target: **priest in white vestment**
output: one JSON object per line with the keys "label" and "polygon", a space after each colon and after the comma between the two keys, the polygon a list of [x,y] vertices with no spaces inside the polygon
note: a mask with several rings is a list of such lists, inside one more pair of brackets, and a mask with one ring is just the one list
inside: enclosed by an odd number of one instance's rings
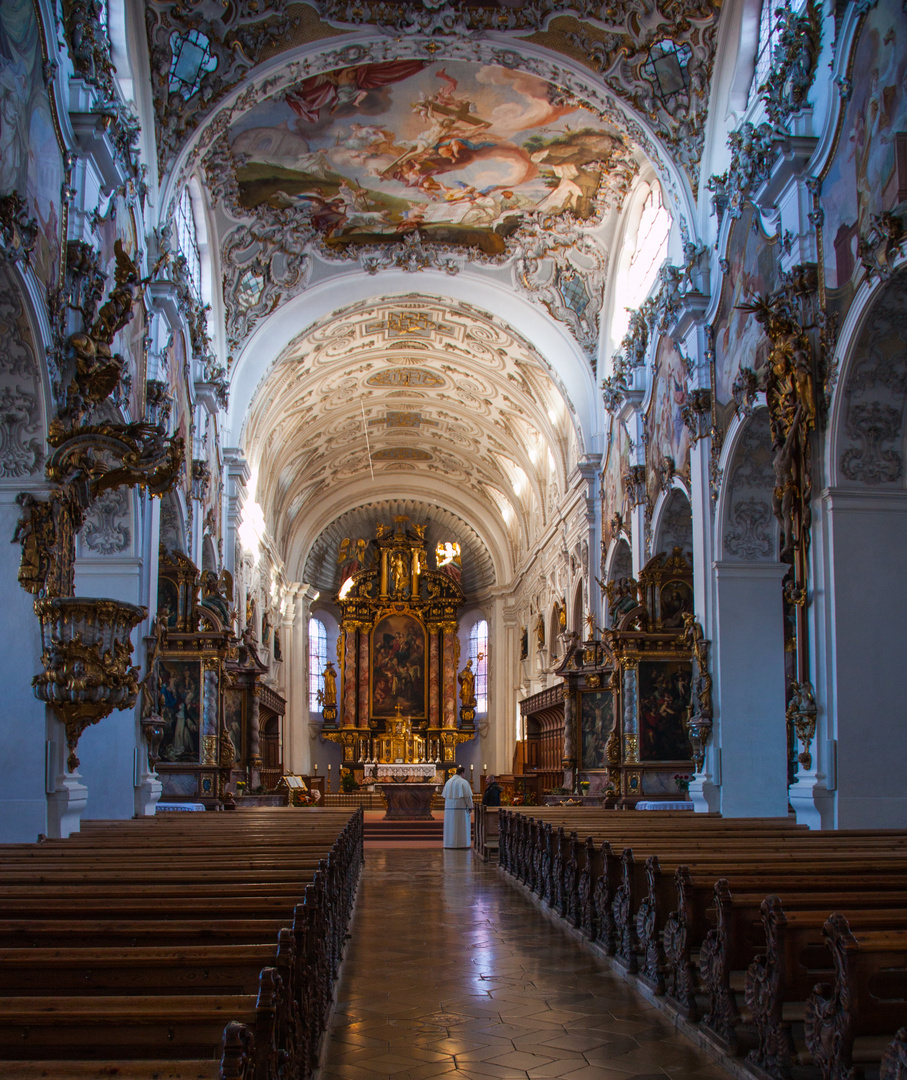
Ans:
{"label": "priest in white vestment", "polygon": [[457,770],[447,781],[442,792],[445,802],[443,838],[443,848],[469,848],[471,843],[470,838],[470,815],[473,805],[473,796],[471,788],[464,776],[465,768],[459,765]]}

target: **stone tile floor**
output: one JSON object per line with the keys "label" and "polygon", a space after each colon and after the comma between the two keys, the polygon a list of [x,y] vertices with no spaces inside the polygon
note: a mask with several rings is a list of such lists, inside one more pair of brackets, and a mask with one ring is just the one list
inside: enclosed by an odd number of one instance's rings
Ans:
{"label": "stone tile floor", "polygon": [[476,1080],[495,1078],[543,1080],[727,1080],[728,1073],[676,1032],[661,1014],[609,969],[607,961],[586,953],[500,876],[496,866],[479,863],[469,850],[390,850],[368,851],[331,1025],[325,1043],[320,1080],[429,1080],[436,1077]]}

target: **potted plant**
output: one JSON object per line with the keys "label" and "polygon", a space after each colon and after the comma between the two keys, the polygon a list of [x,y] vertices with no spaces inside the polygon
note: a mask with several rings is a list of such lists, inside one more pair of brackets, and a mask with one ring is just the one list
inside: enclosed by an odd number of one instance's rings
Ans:
{"label": "potted plant", "polygon": [[588,795],[590,786],[590,780],[580,780],[579,787],[582,795]]}
{"label": "potted plant", "polygon": [[676,787],[678,791],[686,793],[689,789],[691,778],[690,774],[674,774],[673,779]]}
{"label": "potted plant", "polygon": [[341,776],[341,780],[340,785],[342,793],[351,794],[359,787],[351,770],[344,770]]}

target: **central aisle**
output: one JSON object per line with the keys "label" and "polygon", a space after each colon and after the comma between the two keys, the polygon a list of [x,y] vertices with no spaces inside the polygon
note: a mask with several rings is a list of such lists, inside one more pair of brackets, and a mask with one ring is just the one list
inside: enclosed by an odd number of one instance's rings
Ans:
{"label": "central aisle", "polygon": [[659,1013],[608,969],[606,962],[588,954],[501,877],[496,867],[475,861],[470,850],[391,850],[368,851],[332,1023],[328,1032],[321,1080],[422,1080],[448,1076],[455,1080],[487,1080],[491,1077],[587,1080],[727,1080],[728,1074],[674,1031]]}

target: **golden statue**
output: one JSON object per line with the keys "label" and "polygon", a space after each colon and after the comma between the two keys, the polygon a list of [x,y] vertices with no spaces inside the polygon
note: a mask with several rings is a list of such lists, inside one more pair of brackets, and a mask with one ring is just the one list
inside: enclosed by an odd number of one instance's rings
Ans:
{"label": "golden statue", "polygon": [[317,699],[319,704],[323,707],[335,706],[337,698],[336,673],[332,661],[328,661],[323,673],[324,685],[323,690],[319,689],[317,693]]}
{"label": "golden statue", "polygon": [[407,582],[407,577],[405,561],[405,555],[400,551],[395,551],[392,556],[391,560],[392,588],[394,595],[401,595],[405,590]]}
{"label": "golden statue", "polygon": [[545,647],[545,632],[544,619],[541,611],[536,619],[535,630],[539,650]]}
{"label": "golden statue", "polygon": [[[461,704],[466,707],[470,707],[474,706],[476,702],[475,693],[475,674],[472,669],[472,658],[467,661],[466,667],[460,673],[458,677]],[[480,652],[479,659],[483,656]]]}

